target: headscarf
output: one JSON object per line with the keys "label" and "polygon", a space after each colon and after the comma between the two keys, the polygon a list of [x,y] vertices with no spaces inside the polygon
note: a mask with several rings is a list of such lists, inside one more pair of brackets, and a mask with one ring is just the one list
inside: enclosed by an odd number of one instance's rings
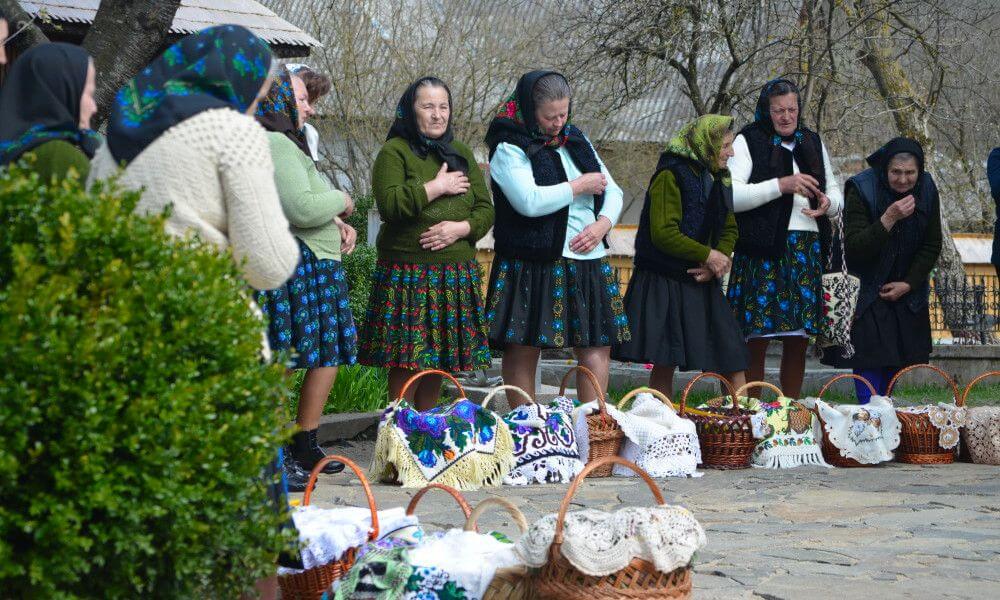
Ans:
{"label": "headscarf", "polygon": [[[893,202],[911,194],[918,195],[924,171],[924,155],[922,147],[916,140],[904,137],[896,137],[867,157],[866,161],[876,172],[879,182],[884,188]],[[914,188],[903,192],[896,192],[889,186],[888,171],[892,158],[901,153],[909,153],[916,157],[918,172]],[[889,207],[887,203],[884,207],[879,207],[880,213]]]}
{"label": "headscarf", "polygon": [[[572,108],[571,100],[566,124],[560,132],[554,136],[549,136],[542,133],[537,123],[533,91],[537,81],[548,74],[556,74],[565,79],[562,75],[554,71],[537,70],[525,74],[520,78],[514,91],[501,106],[499,111],[490,124],[486,136],[486,141],[491,156],[499,144],[504,142],[513,143],[523,149],[529,158],[544,147],[557,148],[566,145],[590,145],[581,131],[571,124]],[[525,140],[527,144],[521,143]]]}
{"label": "headscarf", "polygon": [[444,88],[447,92],[449,105],[452,106],[452,99],[450,89],[437,78],[428,76],[419,79],[411,84],[404,92],[397,104],[395,119],[388,132],[386,140],[396,137],[406,140],[412,151],[420,158],[426,158],[429,152],[435,153],[441,160],[447,164],[449,171],[460,171],[467,174],[469,170],[468,161],[452,147],[453,134],[451,117],[443,135],[436,139],[427,137],[421,133],[417,124],[414,108],[417,92],[422,83],[429,81]]}
{"label": "headscarf", "polygon": [[801,116],[802,104],[801,95],[797,86],[793,81],[783,78],[776,78],[766,83],[762,88],[755,108],[754,119],[771,137],[773,145],[780,146],[784,139],[776,133],[770,113],[770,94],[774,87],[783,83],[792,87],[797,98],[800,117],[797,122],[796,129],[790,139],[783,141],[792,141],[801,142],[803,138]]}
{"label": "headscarf", "polygon": [[686,158],[698,163],[705,167],[716,177],[721,177],[728,185],[729,175],[728,167],[718,167],[718,158],[721,152],[722,143],[726,132],[731,130],[733,120],[731,116],[711,114],[701,116],[684,126],[667,144],[666,152]]}
{"label": "headscarf", "polygon": [[304,131],[298,127],[299,116],[294,91],[291,84],[290,74],[283,67],[272,83],[269,92],[259,103],[254,117],[266,130],[283,134],[287,137],[303,152],[312,159]]}
{"label": "headscarf", "polygon": [[89,54],[81,47],[63,43],[46,43],[31,48],[10,66],[0,94],[0,166],[16,160],[24,153],[48,141],[63,140],[78,146],[88,157],[92,157],[101,141],[94,131],[79,129],[80,104],[90,63]]}
{"label": "headscarf", "polygon": [[245,28],[233,24],[208,28],[181,39],[152,62],[117,93],[108,128],[108,146],[114,158],[121,162],[129,163],[163,133],[175,125],[206,110],[226,107],[243,113],[252,104],[268,75],[272,59],[271,50],[265,42]]}

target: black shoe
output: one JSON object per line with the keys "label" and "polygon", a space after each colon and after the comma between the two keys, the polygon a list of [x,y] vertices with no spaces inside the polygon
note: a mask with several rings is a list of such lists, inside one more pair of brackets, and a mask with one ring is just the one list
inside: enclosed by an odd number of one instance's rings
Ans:
{"label": "black shoe", "polygon": [[304,471],[291,456],[291,453],[287,447],[284,453],[284,458],[282,466],[285,477],[288,491],[295,493],[304,492],[307,486],[310,475],[309,471]]}
{"label": "black shoe", "polygon": [[[317,437],[317,429],[306,431],[300,431],[293,435],[291,455],[300,467],[308,473],[314,468],[316,464],[326,456],[325,452],[319,447]],[[342,462],[332,461],[323,466],[322,474],[335,474],[344,470],[345,466]]]}

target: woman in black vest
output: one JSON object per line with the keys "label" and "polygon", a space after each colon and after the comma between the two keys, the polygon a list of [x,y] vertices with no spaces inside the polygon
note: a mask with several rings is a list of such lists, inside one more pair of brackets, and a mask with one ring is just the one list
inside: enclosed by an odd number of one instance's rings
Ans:
{"label": "woman in black vest", "polygon": [[830,162],[829,155],[818,134],[804,127],[799,120],[801,102],[797,87],[789,80],[777,78],[764,86],[757,103],[754,122],[743,129],[734,141],[734,156],[729,163],[733,184],[733,203],[739,232],[728,289],[728,298],[745,336],[750,354],[748,380],[760,380],[764,378],[765,353],[771,339],[778,337],[783,343],[780,384],[787,397],[799,397],[804,376],[806,351],[809,337],[818,334],[822,309],[821,283],[822,267],[830,235],[829,216],[840,213],[842,196]]}
{"label": "woman in black vest", "polygon": [[731,268],[730,256],[737,237],[735,218],[731,212],[732,192],[727,162],[733,153],[732,116],[704,115],[686,126],[672,139],[662,154],[647,191],[635,242],[635,269],[624,300],[626,314],[635,331],[631,341],[613,347],[613,358],[621,361],[654,364],[648,385],[672,397],[673,369],[710,371],[725,374],[735,388],[744,385],[747,354],[742,333],[721,290],[720,280]]}
{"label": "woman in black vest", "polygon": [[[919,143],[909,138],[895,138],[867,158],[869,168],[846,182],[845,231],[846,253],[850,270],[862,280],[851,338],[856,354],[845,359],[837,348],[827,352],[823,362],[841,368],[850,368],[870,381],[879,394],[884,394],[893,375],[902,367],[927,362],[932,347],[929,312],[929,276],[940,253],[942,241],[939,196],[934,180],[924,169],[924,153]],[[868,403],[870,392],[864,384],[855,386],[861,404]]]}
{"label": "woman in black vest", "polygon": [[[487,302],[490,346],[503,350],[503,380],[533,394],[535,387],[535,370],[542,348],[573,347],[580,364],[592,370],[606,388],[611,344],[628,340],[630,335],[615,276],[605,257],[605,237],[620,215],[623,195],[584,134],[570,123],[571,91],[565,77],[552,71],[535,71],[520,77],[516,90],[501,107],[499,114],[491,122],[486,138],[490,153],[490,173],[496,214],[494,232],[496,257],[493,263]],[[582,402],[597,397],[586,383],[577,387]],[[516,396],[509,397],[512,405],[524,402]]]}

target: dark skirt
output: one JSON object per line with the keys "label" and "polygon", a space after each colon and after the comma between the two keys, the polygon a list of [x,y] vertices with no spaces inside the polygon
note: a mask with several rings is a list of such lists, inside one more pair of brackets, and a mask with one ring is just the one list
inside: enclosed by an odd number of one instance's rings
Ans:
{"label": "dark skirt", "polygon": [[630,340],[631,336],[616,277],[606,259],[578,260],[562,258],[552,261],[528,261],[498,257],[494,259],[487,299],[490,345],[498,350],[512,344],[542,348],[587,347],[602,347]]}
{"label": "dark skirt", "polygon": [[486,319],[481,297],[479,268],[476,261],[434,264],[411,264],[379,260],[373,278],[373,284],[366,315],[360,334],[359,362],[371,366],[400,368],[414,370],[438,369],[453,373],[488,368],[491,363],[491,355],[486,339]]}
{"label": "dark skirt", "polygon": [[914,311],[902,301],[890,302],[878,298],[864,313],[856,318],[851,330],[851,338],[856,354],[849,359],[843,357],[841,347],[829,348],[824,351],[823,363],[839,368],[859,369],[880,368],[901,368],[910,365],[928,363],[932,347],[929,307]]}
{"label": "dark skirt", "polygon": [[632,340],[613,346],[612,359],[627,362],[678,366],[681,371],[700,370],[725,374],[744,370],[748,363],[747,349],[741,330],[717,282],[703,283],[679,280],[646,270],[636,269],[630,282],[624,301],[626,315],[632,326]]}
{"label": "dark skirt", "polygon": [[819,333],[822,311],[822,258],[818,232],[792,231],[788,234],[785,254],[775,259],[761,259],[738,253],[734,256],[728,287],[728,300],[745,337],[751,337],[803,330],[811,336]]}
{"label": "dark skirt", "polygon": [[290,351],[295,352],[288,368],[303,369],[355,364],[356,360],[357,333],[349,303],[346,275],[340,261],[319,258],[299,239],[300,262],[291,278],[281,288],[257,293],[257,300],[268,321],[268,339],[272,351]]}

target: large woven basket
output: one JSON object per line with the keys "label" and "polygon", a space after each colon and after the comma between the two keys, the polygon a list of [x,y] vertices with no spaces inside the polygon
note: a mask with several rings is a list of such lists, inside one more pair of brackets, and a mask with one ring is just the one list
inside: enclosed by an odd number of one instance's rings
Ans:
{"label": "large woven basket", "polygon": [[[970,422],[961,434],[960,453],[960,460],[982,464],[988,464],[995,465],[1000,464],[1000,447],[996,438],[995,433],[1000,427],[997,422],[1000,418],[997,407],[977,407],[970,410]],[[1000,371],[995,370],[984,372],[969,382],[962,395],[962,406],[968,406],[968,397],[973,387],[979,382],[990,377],[1000,376]]]}
{"label": "large woven basket", "polygon": [[658,399],[666,405],[676,412],[677,408],[673,404],[667,396],[658,390],[648,387],[639,387],[629,392],[618,401],[617,405],[618,409],[623,411],[627,410],[628,403],[633,401],[640,394],[647,393]]}
{"label": "large woven basket", "polygon": [[[570,376],[576,371],[583,374],[595,390],[599,408],[598,414],[587,416],[587,420],[589,440],[589,453],[586,459],[588,463],[607,456],[617,456],[622,446],[625,435],[619,424],[608,415],[602,387],[593,372],[585,367],[577,365],[568,370],[562,380],[559,395],[564,396]],[[612,466],[609,462],[594,472],[592,477],[609,477],[612,473]]]}
{"label": "large woven basket", "polygon": [[[705,468],[724,469],[742,469],[750,467],[751,454],[757,443],[753,435],[751,423],[752,412],[739,407],[738,396],[727,379],[716,373],[704,372],[692,378],[682,392],[679,416],[692,420],[696,427],[702,454],[702,464]],[[718,379],[733,400],[733,407],[729,409],[720,409],[718,413],[687,408],[687,398],[694,385],[701,379]]]}
{"label": "large woven basket", "polygon": [[[355,562],[358,547],[347,550],[338,560],[298,573],[280,576],[278,582],[283,600],[319,600],[335,580],[342,578]],[[363,488],[371,515],[372,527],[369,533],[368,542],[378,538],[379,530],[377,511],[373,494],[368,482],[361,469],[352,461],[344,456],[328,455],[315,464],[312,470],[302,502],[302,506],[308,506],[319,474],[328,462],[340,461],[353,471],[359,479]]]}
{"label": "large woven basket", "polygon": [[666,504],[661,491],[646,472],[633,463],[616,456],[608,456],[587,464],[583,471],[575,478],[561,503],[556,522],[556,527],[548,561],[535,572],[533,579],[534,597],[538,600],[591,600],[646,599],[680,600],[690,598],[692,587],[692,571],[689,565],[667,573],[659,572],[652,563],[635,557],[624,569],[605,576],[590,576],[578,570],[561,553],[564,520],[571,501],[581,483],[597,469],[621,464],[631,469],[644,480],[652,492],[658,504]]}
{"label": "large woven basket", "polygon": [[[842,456],[839,448],[830,441],[829,436],[825,429],[825,425],[818,410],[814,409],[815,415],[819,422],[821,435],[821,449],[824,459],[827,463],[840,468],[872,467],[876,465],[861,463],[854,459]],[[838,381],[846,379],[852,379],[860,381],[868,388],[873,396],[878,393],[866,378],[852,373],[844,373],[831,378],[819,391],[817,398],[822,399],[824,393]]]}
{"label": "large woven basket", "polygon": [[409,516],[414,515],[417,507],[422,498],[432,489],[438,489],[450,495],[456,502],[460,508],[466,520],[471,514],[472,508],[461,493],[456,489],[448,485],[437,483],[430,483],[418,490],[411,499],[406,508],[405,514]]}
{"label": "large woven basket", "polygon": [[[526,565],[498,568],[493,579],[484,594],[481,600],[526,600],[530,597],[531,589],[531,582],[529,578],[529,570]],[[498,497],[492,497],[484,500],[478,504],[469,516],[464,527],[466,531],[477,531],[477,523],[478,519],[484,511],[492,506],[499,506],[510,514],[522,535],[528,530],[528,524],[522,512],[508,500]]]}
{"label": "large woven basket", "polygon": [[[944,449],[939,444],[940,430],[932,424],[928,415],[908,413],[897,409],[896,413],[901,425],[901,440],[896,456],[898,462],[913,464],[952,464],[955,460],[955,449]],[[928,369],[940,375],[952,390],[952,395],[957,406],[963,406],[963,399],[959,394],[956,383],[948,374],[939,368],[928,364],[917,364],[901,369],[891,380],[887,389],[887,395],[891,397],[895,385],[902,375],[916,369]]]}

